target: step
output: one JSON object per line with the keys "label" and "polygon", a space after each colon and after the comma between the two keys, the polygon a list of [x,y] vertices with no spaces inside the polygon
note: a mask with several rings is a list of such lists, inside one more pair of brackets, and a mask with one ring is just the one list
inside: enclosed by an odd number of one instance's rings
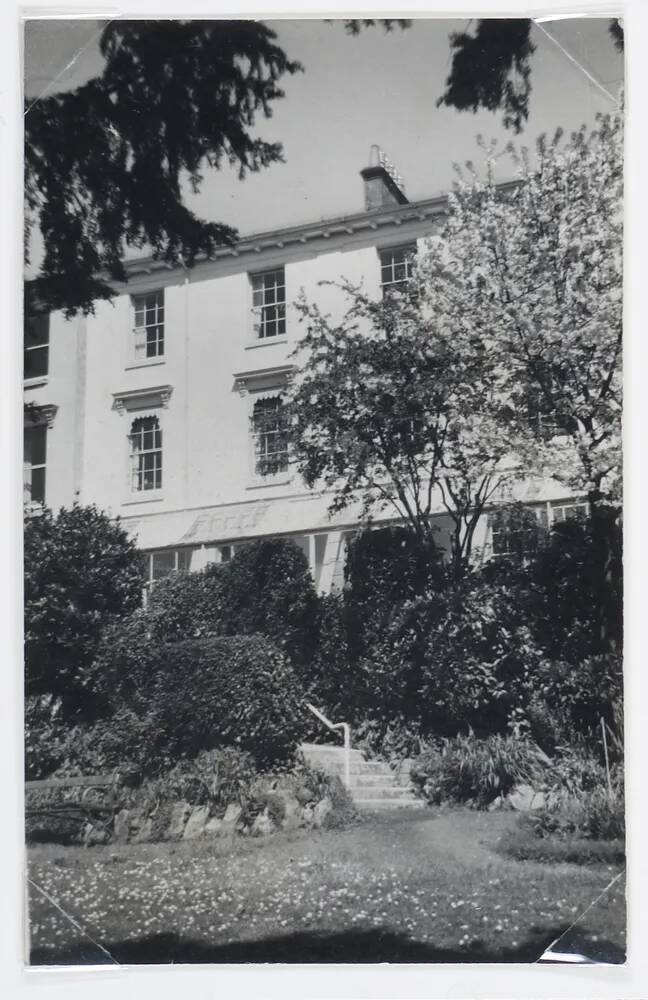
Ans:
{"label": "step", "polygon": [[350,773],[351,783],[354,786],[368,786],[387,784],[411,790],[412,786],[411,781],[399,779],[391,772],[384,774],[376,772],[372,773],[353,772],[353,769]]}
{"label": "step", "polygon": [[425,808],[425,804],[424,800],[415,798],[407,799],[374,799],[370,798],[362,799],[354,799],[355,805],[362,811],[379,811],[391,809],[402,809],[406,808],[419,810]]}
{"label": "step", "polygon": [[351,786],[349,790],[353,798],[388,798],[393,799],[414,798],[412,791],[409,789],[396,786],[386,785],[380,786]]}

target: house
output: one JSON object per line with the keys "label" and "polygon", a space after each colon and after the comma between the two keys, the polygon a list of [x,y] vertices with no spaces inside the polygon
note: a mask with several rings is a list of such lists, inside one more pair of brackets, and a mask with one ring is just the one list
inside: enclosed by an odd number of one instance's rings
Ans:
{"label": "house", "polygon": [[[293,352],[303,332],[293,303],[301,292],[333,313],[344,308],[340,292],[326,283],[345,277],[376,295],[407,280],[412,253],[443,219],[446,201],[442,196],[409,203],[400,178],[376,146],[369,166],[361,171],[366,204],[357,214],[247,236],[189,270],[146,259],[128,264],[129,280],[112,302],[98,302],[94,315],[66,320],[61,313],[27,318],[25,345],[25,492],[29,509],[94,503],[119,519],[147,554],[149,584],[170,573],[230,559],[237,546],[258,537],[291,536],[307,555],[318,590],[328,591],[342,583],[346,539],[357,529],[359,510],[329,517],[327,495],[306,489],[290,466],[281,399],[295,364]],[[528,483],[519,495],[547,522],[567,515],[572,500],[557,483]],[[507,537],[485,521],[479,543],[484,550],[506,551]],[[445,518],[439,511],[440,540],[444,539]]]}

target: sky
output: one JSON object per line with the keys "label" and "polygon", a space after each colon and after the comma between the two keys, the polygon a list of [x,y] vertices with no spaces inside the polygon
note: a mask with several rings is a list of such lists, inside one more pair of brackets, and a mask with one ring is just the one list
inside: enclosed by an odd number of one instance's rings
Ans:
{"label": "sky", "polygon": [[[204,218],[228,223],[244,234],[363,211],[363,190],[359,170],[368,164],[370,145],[380,144],[404,178],[407,195],[412,202],[448,191],[454,178],[453,164],[479,158],[476,136],[497,140],[502,149],[513,136],[501,126],[501,113],[473,113],[435,107],[450,67],[449,34],[466,29],[468,21],[419,18],[408,30],[387,32],[371,27],[355,38],[346,34],[341,23],[306,20],[269,21],[288,56],[302,62],[305,72],[281,80],[286,97],[275,104],[272,119],[257,118],[257,135],[283,144],[285,161],[239,180],[235,169],[207,170],[200,194],[186,200]],[[529,121],[517,143],[532,146],[537,136],[560,126],[568,133],[613,107],[623,79],[623,57],[615,51],[605,18],[577,18],[534,24],[532,38],[537,48],[532,61],[532,89]],[[31,99],[78,85],[102,69],[98,41],[102,26],[100,20],[27,21],[25,36],[25,93]],[[502,180],[512,169],[502,160]]]}

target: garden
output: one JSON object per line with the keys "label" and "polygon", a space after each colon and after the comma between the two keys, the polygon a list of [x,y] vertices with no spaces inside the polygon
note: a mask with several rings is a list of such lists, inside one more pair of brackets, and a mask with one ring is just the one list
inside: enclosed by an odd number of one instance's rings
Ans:
{"label": "garden", "polygon": [[[620,525],[612,512],[606,520],[606,573],[597,577],[591,519],[575,519],[537,533],[532,555],[507,554],[457,581],[436,552],[422,550],[406,526],[366,530],[350,542],[343,591],[317,595],[303,553],[294,543],[278,539],[249,543],[227,563],[161,580],[141,608],[141,557],[119,525],[92,508],[77,507],[28,521],[26,532],[26,776],[34,783],[26,795],[32,961],[44,964],[81,961],[377,961],[530,961],[554,941],[620,962],[624,953],[624,819],[620,616],[621,594]],[[323,742],[326,732],[306,709],[307,701],[352,724],[352,744],[371,758],[406,767],[425,811],[375,815],[360,813],[340,780],[308,765],[298,750],[303,741]],[[115,775],[109,789],[64,784],[78,775]],[[61,545],[71,572],[65,591],[61,585]],[[111,572],[97,572],[98,560],[110,563]]]}

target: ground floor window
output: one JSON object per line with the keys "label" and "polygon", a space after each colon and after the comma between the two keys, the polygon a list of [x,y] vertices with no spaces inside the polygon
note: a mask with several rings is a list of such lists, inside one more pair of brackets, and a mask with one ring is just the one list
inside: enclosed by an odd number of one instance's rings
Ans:
{"label": "ground floor window", "polygon": [[553,524],[586,517],[589,512],[589,506],[587,502],[581,501],[577,501],[569,503],[551,504],[551,519]]}
{"label": "ground floor window", "polygon": [[186,547],[177,549],[164,549],[144,552],[146,563],[146,577],[145,586],[148,591],[158,581],[175,573],[190,570],[194,548]]}
{"label": "ground floor window", "polygon": [[537,550],[541,533],[547,529],[548,523],[547,512],[544,507],[528,507],[517,505],[496,511],[490,517],[492,554],[498,556],[506,555],[520,558],[530,555]]}

